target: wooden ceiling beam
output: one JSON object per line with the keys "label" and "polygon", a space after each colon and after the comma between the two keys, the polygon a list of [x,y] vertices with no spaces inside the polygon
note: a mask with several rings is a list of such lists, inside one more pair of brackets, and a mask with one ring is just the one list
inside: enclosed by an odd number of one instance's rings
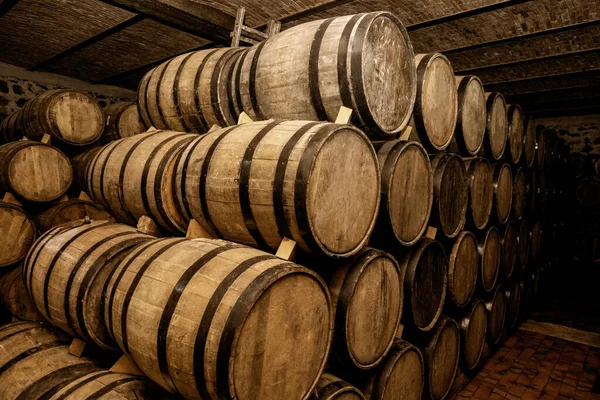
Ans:
{"label": "wooden ceiling beam", "polygon": [[539,77],[530,78],[519,81],[506,82],[495,84],[484,85],[485,91],[490,92],[494,91],[504,93],[508,96],[518,94],[533,93],[546,91],[588,86],[594,84],[600,80],[600,69],[595,69],[586,71]]}
{"label": "wooden ceiling beam", "polygon": [[594,98],[600,96],[600,82],[599,84],[587,86],[550,90],[538,92],[510,95],[506,96],[506,100],[508,104],[533,105],[543,103],[559,101],[567,101]]}

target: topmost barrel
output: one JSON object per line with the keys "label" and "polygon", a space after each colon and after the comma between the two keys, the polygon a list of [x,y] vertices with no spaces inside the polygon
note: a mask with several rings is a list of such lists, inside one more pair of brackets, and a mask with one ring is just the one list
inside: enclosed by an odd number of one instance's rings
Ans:
{"label": "topmost barrel", "polygon": [[237,106],[256,120],[272,118],[294,120],[335,120],[341,105],[353,109],[353,122],[360,127],[372,138],[388,138],[403,129],[409,122],[416,96],[416,72],[413,49],[405,28],[395,16],[387,12],[372,12],[314,21],[293,27],[272,37],[249,50],[240,58],[233,73],[232,97]]}

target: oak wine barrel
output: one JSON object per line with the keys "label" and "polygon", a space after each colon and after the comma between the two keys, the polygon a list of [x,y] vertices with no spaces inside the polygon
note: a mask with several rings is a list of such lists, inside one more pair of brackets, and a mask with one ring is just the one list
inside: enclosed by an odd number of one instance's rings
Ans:
{"label": "oak wine barrel", "polygon": [[46,321],[43,317],[37,310],[29,294],[26,289],[22,273],[22,269],[20,266],[0,277],[0,305],[2,305],[15,317],[21,320],[28,321]]}
{"label": "oak wine barrel", "polygon": [[527,224],[526,221],[521,221],[519,227],[517,252],[518,254],[518,265],[523,269],[526,267],[529,256],[530,250],[530,237],[531,233]]}
{"label": "oak wine barrel", "polygon": [[118,221],[135,226],[140,216],[148,216],[158,224],[165,232],[176,234],[186,231],[189,220],[182,217],[175,204],[172,185],[174,181],[173,174],[176,158],[190,141],[198,137],[197,135],[168,131],[154,131],[111,142],[98,152],[87,169],[87,192],[93,201],[101,205]]}
{"label": "oak wine barrel", "polygon": [[438,226],[445,235],[450,238],[456,237],[463,228],[466,221],[466,214],[468,199],[468,183],[466,170],[463,161],[459,156],[448,154],[439,154],[431,157],[432,168],[434,172],[434,201],[431,224]]}
{"label": "oak wine barrel", "polygon": [[394,400],[398,399],[409,400],[421,400],[424,387],[424,364],[423,357],[420,350],[408,342],[403,340],[396,340],[384,363],[374,370],[368,379],[363,392],[366,398],[372,400]]}
{"label": "oak wine barrel", "polygon": [[277,121],[269,120],[240,125],[212,132],[196,139],[181,153],[176,162],[174,189],[178,207],[186,221],[193,217],[213,236],[249,245],[270,251],[276,250],[284,237],[295,240],[304,252],[342,258],[356,254],[366,243],[374,227],[379,207],[380,189],[380,177],[376,153],[366,135],[349,125],[301,121]]}
{"label": "oak wine barrel", "polygon": [[505,224],[508,220],[510,216],[512,206],[513,190],[513,180],[511,168],[509,164],[500,162],[495,165],[493,174],[494,190],[494,197],[495,219],[501,224]]}
{"label": "oak wine barrel", "polygon": [[498,281],[499,274],[502,255],[502,245],[499,233],[497,228],[492,225],[478,243],[478,251],[480,255],[480,287],[486,292],[491,292],[495,288]]}
{"label": "oak wine barrel", "polygon": [[373,138],[392,138],[408,124],[415,102],[417,87],[413,48],[408,35],[402,24],[393,14],[386,12],[371,12],[308,22],[290,28],[249,49],[238,61],[233,73],[232,97],[237,109],[245,111],[253,120],[263,120],[271,118],[289,120],[335,121],[341,105],[353,109],[353,123]]}
{"label": "oak wine barrel", "polygon": [[506,288],[505,287],[506,307],[506,327],[511,328],[515,327],[518,321],[519,312],[521,300],[521,286],[519,281],[515,281]]}
{"label": "oak wine barrel", "polygon": [[329,373],[323,373],[319,379],[315,388],[315,393],[310,398],[310,400],[365,400],[363,393],[355,387],[341,379]]}
{"label": "oak wine barrel", "polygon": [[462,367],[470,371],[475,369],[479,364],[482,358],[482,355],[486,341],[487,331],[487,314],[485,304],[480,300],[475,300],[470,306],[466,314],[459,322],[461,342],[461,363]]}
{"label": "oak wine barrel", "polygon": [[516,222],[509,220],[503,228],[502,241],[502,264],[503,276],[508,279],[512,277],[516,267],[518,252],[518,238],[520,226]]}
{"label": "oak wine barrel", "polygon": [[397,261],[388,253],[370,248],[366,248],[337,268],[330,279],[329,286],[335,310],[335,326],[331,358],[343,369],[353,368],[370,369],[382,362],[391,347],[402,316],[404,270],[400,270]]}
{"label": "oak wine barrel", "polygon": [[92,220],[101,220],[114,221],[110,215],[101,207],[91,202],[77,199],[70,199],[66,201],[58,203],[38,215],[35,220],[41,234],[59,225],[78,220],[88,218]]}
{"label": "oak wine barrel", "polygon": [[440,243],[424,237],[415,247],[403,250],[397,259],[402,270],[406,271],[404,279],[405,306],[403,315],[406,321],[421,331],[429,331],[433,329],[441,314],[446,296],[448,278],[447,273],[447,266],[448,262],[444,248]]}
{"label": "oak wine barrel", "polygon": [[536,146],[537,124],[535,120],[530,117],[525,117],[525,125],[523,143],[523,155],[522,159],[526,167],[532,167],[535,161]]}
{"label": "oak wine barrel", "polygon": [[136,102],[122,102],[109,105],[103,109],[105,124],[103,133],[99,140],[103,145],[112,141],[128,137],[141,133],[147,130],[140,118]]}
{"label": "oak wine barrel", "polygon": [[506,299],[504,291],[501,287],[498,287],[490,300],[485,302],[486,309],[488,313],[488,341],[491,346],[495,346],[500,342],[506,319]]}
{"label": "oak wine barrel", "polygon": [[189,398],[277,399],[306,398],[313,389],[325,365],[332,337],[333,313],[328,288],[317,274],[303,267],[255,249],[223,240],[174,238],[155,240],[139,246],[120,263],[105,292],[105,319],[110,332],[121,348],[148,377],[169,391]]}
{"label": "oak wine barrel", "polygon": [[448,297],[456,307],[464,307],[470,302],[476,287],[478,275],[479,263],[479,259],[477,241],[475,237],[471,232],[463,231],[455,239],[449,252],[448,263],[448,287],[447,289]]}
{"label": "oak wine barrel", "polygon": [[537,129],[536,134],[536,140],[535,163],[535,167],[539,170],[543,169],[546,162],[547,151],[549,153],[548,139],[547,141],[548,136],[545,129]]}
{"label": "oak wine barrel", "polygon": [[517,220],[521,220],[524,217],[527,205],[527,189],[528,181],[526,173],[524,168],[517,168],[514,175],[513,184],[513,191],[512,208],[513,214]]}
{"label": "oak wine barrel", "polygon": [[73,173],[70,161],[60,150],[45,144],[29,140],[13,142],[0,146],[0,195],[6,192],[10,192],[22,202],[31,202],[36,203],[49,202],[61,197],[67,190],[72,183]]}
{"label": "oak wine barrel", "polygon": [[486,126],[486,101],[482,82],[476,75],[468,75],[466,76],[455,76],[457,91],[458,109],[456,126],[454,138],[449,148],[452,153],[459,153],[468,156],[475,156],[482,149]]}
{"label": "oak wine barrel", "polygon": [[140,116],[145,126],[182,132],[207,133],[214,124],[224,127],[237,124],[237,117],[232,110],[228,84],[231,80],[235,61],[243,54],[249,51],[238,48],[221,48],[195,51],[179,55],[150,70],[142,79],[138,88],[137,101]]}
{"label": "oak wine barrel", "polygon": [[506,159],[510,161],[514,164],[519,164],[522,156],[525,136],[524,114],[520,105],[511,104],[513,105],[507,105],[508,142],[505,151]]}
{"label": "oak wine barrel", "polygon": [[16,125],[18,110],[17,110],[4,118],[0,124],[0,144],[8,143],[10,142],[19,140],[23,138],[23,135],[19,136],[20,133]]}
{"label": "oak wine barrel", "polygon": [[493,206],[494,191],[493,176],[493,172],[489,160],[479,157],[471,159],[464,159],[467,174],[469,199],[468,200],[468,211],[469,219],[475,228],[480,230],[485,228],[489,222]]}
{"label": "oak wine barrel", "polygon": [[458,109],[458,96],[453,69],[449,60],[442,53],[433,53],[429,54],[416,54],[415,59],[417,74],[417,92],[413,115],[411,122],[412,130],[410,135],[412,140],[418,140],[428,149],[432,151],[443,151],[449,146],[454,136],[457,121]]}
{"label": "oak wine barrel", "polygon": [[72,338],[59,333],[48,327],[35,322],[16,322],[0,326],[0,348],[4,351],[0,351],[0,399],[40,399],[49,397],[66,385],[75,380],[94,371],[98,371],[102,368],[91,360],[74,356],[69,353],[69,348]]}
{"label": "oak wine barrel", "polygon": [[[370,241],[383,248],[394,247],[399,243],[405,246],[410,246],[416,243],[426,231],[430,217],[433,201],[433,173],[429,158],[423,147],[418,142],[410,141],[389,141],[384,144],[377,153],[379,164],[381,168],[381,205],[376,225]],[[395,242],[389,238],[396,238]]]}
{"label": "oak wine barrel", "polygon": [[82,152],[76,155],[71,158],[71,162],[73,169],[73,179],[74,185],[81,191],[87,191],[87,177],[88,169],[95,156],[104,148],[102,147],[93,147]]}
{"label": "oak wine barrel", "polygon": [[504,96],[500,93],[494,92],[490,93],[486,92],[486,108],[487,112],[486,125],[486,130],[484,138],[484,145],[480,154],[495,160],[500,160],[504,154],[507,143],[508,133],[508,126],[506,106]]}
{"label": "oak wine barrel", "polygon": [[18,263],[25,257],[27,252],[37,237],[37,229],[33,220],[23,208],[14,204],[0,201],[0,236],[3,240],[0,240],[0,272],[6,268],[12,266]]}
{"label": "oak wine barrel", "polygon": [[108,280],[114,272],[117,263],[122,259],[137,245],[152,239],[152,237],[138,232],[133,228],[120,224],[112,224],[106,221],[91,222],[87,221],[79,221],[50,230],[33,245],[24,263],[23,274],[27,288],[39,312],[49,321],[65,332],[87,342],[95,344],[104,349],[115,349],[116,347],[109,335],[105,326],[102,311],[103,293]]}

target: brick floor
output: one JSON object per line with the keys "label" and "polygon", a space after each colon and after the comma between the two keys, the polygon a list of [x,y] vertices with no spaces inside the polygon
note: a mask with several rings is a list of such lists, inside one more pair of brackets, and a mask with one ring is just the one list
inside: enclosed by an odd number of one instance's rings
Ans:
{"label": "brick floor", "polygon": [[[514,335],[507,339],[502,348],[498,349],[485,363],[479,372],[456,395],[453,399],[549,399],[600,400],[600,349],[537,333],[517,330]],[[463,380],[469,379],[462,376]]]}

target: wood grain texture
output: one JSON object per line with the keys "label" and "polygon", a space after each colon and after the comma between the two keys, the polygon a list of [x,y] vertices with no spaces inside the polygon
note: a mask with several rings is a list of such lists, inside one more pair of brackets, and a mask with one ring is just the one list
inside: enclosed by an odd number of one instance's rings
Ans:
{"label": "wood grain texture", "polygon": [[506,328],[511,328],[515,327],[518,321],[520,305],[521,303],[521,292],[522,290],[520,281],[514,281],[504,288],[506,300]]}
{"label": "wood grain texture", "polygon": [[88,169],[97,153],[101,151],[103,147],[94,147],[89,149],[85,150],[78,154],[74,156],[70,159],[73,169],[73,178],[74,186],[81,191],[87,191],[87,179]]}
{"label": "wood grain texture", "polygon": [[508,142],[506,146],[505,157],[514,164],[518,164],[522,158],[525,135],[524,114],[520,105],[512,105],[507,105]]}
{"label": "wood grain texture", "polygon": [[524,168],[517,168],[514,171],[513,186],[512,213],[517,220],[520,220],[524,217],[527,206],[527,187],[528,181],[527,174]]}
{"label": "wood grain texture", "polygon": [[508,124],[507,117],[506,104],[503,94],[496,92],[485,92],[486,100],[486,108],[487,112],[486,125],[486,130],[484,138],[484,145],[479,154],[496,160],[500,160],[504,154],[508,137]]}
{"label": "wood grain texture", "polygon": [[147,129],[142,122],[135,102],[124,102],[110,105],[103,109],[105,123],[104,130],[100,140],[102,144],[106,144],[112,141],[132,136],[146,131]]}
{"label": "wood grain texture", "polygon": [[475,300],[469,307],[467,313],[459,322],[461,341],[461,367],[470,371],[477,368],[482,358],[482,355],[486,341],[487,331],[487,312],[485,308],[485,304],[480,300]]}
{"label": "wood grain texture", "polygon": [[28,321],[45,322],[44,318],[37,310],[29,294],[26,289],[22,273],[22,266],[17,266],[11,271],[0,277],[0,305],[2,305],[15,317],[21,320]]}
{"label": "wood grain texture", "polygon": [[535,159],[536,143],[536,136],[537,124],[534,119],[530,117],[526,117],[524,122],[525,126],[524,130],[523,147],[523,162],[526,167],[532,167],[534,163]]}
{"label": "wood grain texture", "polygon": [[494,191],[493,172],[490,162],[486,159],[481,157],[470,159],[463,159],[467,173],[469,198],[468,205],[468,213],[469,221],[476,229],[481,230],[485,228],[489,223],[493,206]]}
{"label": "wood grain texture", "polygon": [[495,291],[491,300],[485,302],[487,313],[488,311],[488,343],[492,346],[497,345],[501,339],[506,319],[506,297],[503,289],[500,287]]}
{"label": "wood grain texture", "polygon": [[450,154],[439,154],[430,156],[433,172],[434,170],[434,202],[431,221],[430,224],[434,225],[440,228],[445,235],[450,238],[456,237],[464,227],[466,220],[466,215],[468,200],[468,183],[466,170],[463,161],[459,156]]}
{"label": "wood grain texture", "polygon": [[512,277],[515,270],[517,259],[518,236],[519,232],[519,224],[513,221],[509,220],[503,229],[502,240],[502,266],[503,276],[508,279]]}
{"label": "wood grain texture", "polygon": [[513,195],[513,181],[512,170],[509,164],[500,162],[497,162],[493,167],[494,196],[495,220],[501,224],[505,224],[510,216],[511,212]]}
{"label": "wood grain texture", "polygon": [[101,207],[91,202],[77,199],[69,199],[68,201],[57,203],[35,217],[35,223],[41,234],[57,226],[70,222],[87,218],[99,221],[104,220],[114,222],[114,219]]}
{"label": "wood grain texture", "polygon": [[1,271],[20,262],[25,256],[27,252],[37,237],[37,230],[33,220],[23,208],[16,205],[0,201],[0,236],[2,239],[0,242],[0,271]]}
{"label": "wood grain texture", "polygon": [[531,250],[530,243],[531,239],[531,232],[526,221],[522,221],[519,225],[518,244],[518,265],[524,270],[527,264]]}
{"label": "wood grain texture", "polygon": [[201,239],[157,239],[139,247],[119,265],[105,292],[105,318],[110,331],[119,345],[151,379],[170,391],[191,399],[216,399],[220,398],[259,399],[306,398],[313,389],[324,367],[332,336],[333,320],[332,306],[327,287],[317,274],[305,268],[255,249],[221,240]]}
{"label": "wood grain texture", "polygon": [[476,75],[468,75],[466,76],[456,76],[455,79],[457,91],[458,111],[457,109],[457,119],[454,138],[450,145],[449,150],[455,153],[460,153],[467,156],[471,155],[475,155],[482,149],[485,134],[487,113],[485,96],[482,82]]}
{"label": "wood grain texture", "polygon": [[478,245],[478,250],[480,257],[480,285],[485,292],[490,292],[494,290],[498,281],[501,263],[502,251],[502,245],[497,227],[491,226],[487,231],[480,239]]}
{"label": "wood grain texture", "polygon": [[474,293],[477,283],[479,267],[479,257],[476,238],[471,232],[463,231],[457,236],[448,252],[448,298],[452,303],[458,307],[464,307],[469,303]]}
{"label": "wood grain texture", "polygon": [[327,372],[322,374],[315,388],[315,393],[310,398],[310,400],[365,400],[363,393],[355,387],[341,379]]}
{"label": "wood grain texture", "polygon": [[425,397],[433,400],[439,400],[445,398],[449,392],[454,381],[460,357],[460,334],[458,324],[452,319],[445,316],[441,318],[426,345],[422,350],[424,360],[426,381],[425,390]]}

